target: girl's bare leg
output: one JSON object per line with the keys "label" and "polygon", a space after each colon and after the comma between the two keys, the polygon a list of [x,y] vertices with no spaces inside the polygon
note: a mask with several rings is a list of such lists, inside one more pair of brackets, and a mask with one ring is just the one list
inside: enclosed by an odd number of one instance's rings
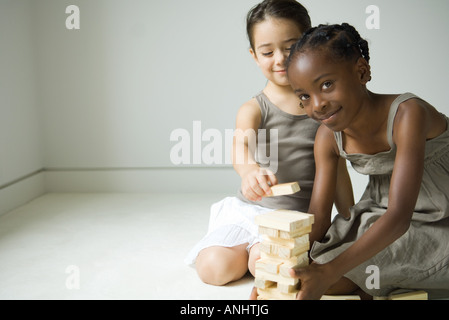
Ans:
{"label": "girl's bare leg", "polygon": [[248,260],[249,256],[246,248],[249,244],[245,243],[234,247],[225,247],[215,246],[203,249],[199,254],[196,261],[196,269],[199,276],[202,281],[208,284],[219,286],[225,285],[230,282],[235,281],[243,277],[248,270]]}

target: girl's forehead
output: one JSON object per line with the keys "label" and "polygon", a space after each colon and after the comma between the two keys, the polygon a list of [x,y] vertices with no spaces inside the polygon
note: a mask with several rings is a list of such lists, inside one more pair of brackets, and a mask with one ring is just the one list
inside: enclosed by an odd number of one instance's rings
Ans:
{"label": "girl's forehead", "polygon": [[333,74],[340,74],[344,73],[350,69],[350,62],[346,61],[335,61],[327,51],[310,49],[303,52],[298,52],[292,60],[287,71],[290,82],[295,83],[299,81],[313,82],[321,76]]}
{"label": "girl's forehead", "polygon": [[253,33],[254,41],[257,48],[257,43],[265,42],[267,41],[274,42],[272,41],[278,42],[287,40],[292,39],[298,39],[302,33],[298,25],[294,21],[287,19],[272,18],[268,18],[258,23],[254,26]]}

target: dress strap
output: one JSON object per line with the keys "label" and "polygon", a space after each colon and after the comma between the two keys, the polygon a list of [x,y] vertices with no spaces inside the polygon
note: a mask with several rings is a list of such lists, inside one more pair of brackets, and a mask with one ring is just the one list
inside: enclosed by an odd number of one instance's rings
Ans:
{"label": "dress strap", "polygon": [[342,135],[341,131],[337,131],[336,133],[334,130],[334,136],[339,150],[339,154],[344,157],[346,153],[344,152],[343,147],[342,139]]}
{"label": "dress strap", "polygon": [[417,96],[411,93],[406,93],[399,95],[392,103],[390,107],[388,118],[387,129],[387,134],[388,142],[391,148],[395,147],[394,146],[393,137],[393,127],[394,121],[399,105],[403,102],[413,98],[418,98]]}

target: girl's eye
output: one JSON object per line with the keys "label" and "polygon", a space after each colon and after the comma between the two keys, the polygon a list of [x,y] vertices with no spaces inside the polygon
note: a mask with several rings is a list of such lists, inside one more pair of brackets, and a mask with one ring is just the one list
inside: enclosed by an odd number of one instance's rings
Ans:
{"label": "girl's eye", "polygon": [[293,47],[289,47],[285,49],[287,51],[291,51],[291,48]]}
{"label": "girl's eye", "polygon": [[309,95],[303,94],[304,95],[300,95],[299,98],[301,101],[301,102],[305,102],[306,101],[310,98]]}
{"label": "girl's eye", "polygon": [[333,83],[331,81],[327,81],[323,83],[322,88],[325,89],[329,89],[332,85]]}
{"label": "girl's eye", "polygon": [[263,56],[268,56],[272,55],[273,52],[269,52],[265,53],[262,53]]}

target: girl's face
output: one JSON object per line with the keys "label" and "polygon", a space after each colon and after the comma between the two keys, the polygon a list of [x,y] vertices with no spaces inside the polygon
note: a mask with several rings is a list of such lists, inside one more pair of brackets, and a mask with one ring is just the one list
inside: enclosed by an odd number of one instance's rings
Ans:
{"label": "girl's face", "polygon": [[356,61],[333,61],[324,50],[319,50],[313,51],[309,50],[301,53],[291,62],[288,72],[288,79],[295,93],[299,98],[308,116],[325,125],[334,131],[341,131],[348,127],[360,109],[363,93],[366,92],[366,84],[370,78],[370,69],[368,64],[365,59],[360,58]]}
{"label": "girl's face", "polygon": [[255,25],[253,32],[254,51],[250,48],[250,52],[257,64],[261,69],[265,77],[270,81],[278,85],[283,86],[289,85],[286,73],[285,62],[290,52],[290,48],[300,37],[302,33],[297,25],[292,20],[269,18]]}

